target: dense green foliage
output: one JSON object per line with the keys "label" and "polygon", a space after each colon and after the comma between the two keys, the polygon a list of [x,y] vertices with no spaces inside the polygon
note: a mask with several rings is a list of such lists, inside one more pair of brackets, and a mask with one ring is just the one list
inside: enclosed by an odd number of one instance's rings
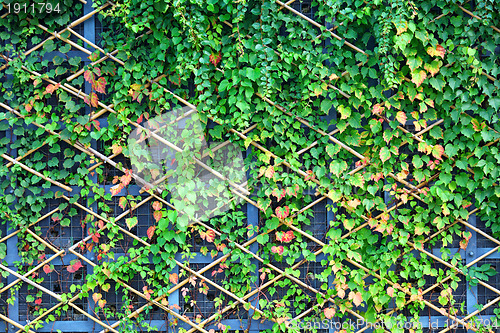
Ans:
{"label": "dense green foliage", "polygon": [[[71,31],[62,30],[76,18],[82,4],[64,0],[60,12],[39,16],[24,13],[7,15],[2,21],[2,102],[0,129],[16,139],[0,138],[0,153],[10,155],[15,148],[19,157],[43,145],[61,157],[48,159],[38,149],[19,161],[51,179],[52,183],[16,165],[0,167],[1,184],[0,209],[3,219],[19,230],[19,270],[43,262],[52,250],[26,230],[42,233],[35,224],[51,197],[65,199],[51,220],[67,227],[80,211],[84,242],[74,250],[67,271],[77,271],[89,251],[96,252],[95,267],[83,285],[71,287],[63,302],[78,294],[91,298],[108,312],[103,293],[110,289],[110,280],[127,282],[138,273],[147,283],[140,291],[147,299],[168,295],[171,289],[191,275],[186,269],[176,273],[175,255],[182,252],[187,268],[191,257],[202,254],[216,256],[226,258],[215,266],[225,288],[240,298],[279,275],[269,264],[285,269],[286,277],[248,298],[253,304],[237,305],[256,319],[263,318],[275,321],[273,332],[286,331],[291,319],[304,312],[302,319],[344,317],[355,311],[369,321],[395,322],[424,315],[425,283],[429,275],[441,282],[439,297],[429,302],[454,318],[462,318],[452,295],[463,273],[473,286],[496,272],[488,266],[465,267],[463,261],[472,230],[463,223],[474,213],[498,240],[500,235],[499,198],[500,167],[499,80],[499,15],[492,0],[458,5],[453,1],[312,1],[312,6],[293,7],[277,1],[180,0],[174,1],[121,0],[97,13],[108,30],[101,34],[104,53],[87,44],[92,64],[68,53],[85,46],[81,38],[69,45]],[[130,171],[111,178],[92,148],[107,156],[130,156],[125,139],[134,128],[157,114],[189,104],[196,107],[212,141],[229,140],[249,151],[246,158],[251,194],[246,203],[259,207],[259,226],[246,228],[246,215],[236,209],[209,221],[208,226],[193,224],[186,229],[176,223],[177,213],[167,206],[167,190],[142,204],[152,207],[155,225],[122,256],[113,255],[118,242],[141,221],[134,209],[145,197],[127,191],[133,184]],[[306,236],[313,212],[302,208],[324,195],[334,216],[325,235]],[[304,266],[319,260],[323,271],[312,278],[320,282],[315,293],[302,291],[298,262]],[[225,319],[221,304],[237,302],[231,295],[221,294],[211,325]],[[120,195],[119,205],[130,213],[116,222],[109,200]],[[132,325],[145,318],[143,313],[123,320],[122,331],[133,331]],[[27,55],[26,50],[50,37],[41,27],[61,33]],[[436,269],[432,248],[443,247],[439,257],[450,266]],[[240,245],[256,238],[260,270],[255,255]],[[208,245],[195,252],[188,239],[201,236]],[[121,312],[122,317],[136,310],[129,296]],[[195,292],[203,293],[203,281],[190,278]],[[57,187],[54,181],[74,187],[71,193]],[[179,306],[158,300],[158,305],[171,310]],[[193,293],[182,292],[188,305]],[[84,212],[78,204],[94,209]],[[63,139],[79,147],[72,149]],[[273,294],[284,289],[279,299]],[[230,329],[219,323],[219,330]]]}

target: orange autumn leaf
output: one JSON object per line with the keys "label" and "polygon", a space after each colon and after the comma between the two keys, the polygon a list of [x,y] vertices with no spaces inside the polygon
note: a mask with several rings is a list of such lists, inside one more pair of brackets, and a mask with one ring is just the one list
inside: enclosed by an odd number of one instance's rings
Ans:
{"label": "orange autumn leaf", "polygon": [[98,97],[96,93],[92,92],[89,95],[84,97],[84,102],[89,105],[96,107],[98,106]]}
{"label": "orange autumn leaf", "polygon": [[60,84],[52,85],[54,84],[48,84],[46,88],[45,93],[51,94],[52,93],[59,88]]}
{"label": "orange autumn leaf", "polygon": [[162,203],[158,201],[154,201],[156,202],[153,202],[152,206],[155,211],[157,211],[161,209],[162,207]]}
{"label": "orange autumn leaf", "polygon": [[427,51],[428,54],[434,57],[436,57],[438,56],[444,59],[445,51],[444,47],[439,44],[434,48],[432,47],[428,47],[426,51]]}
{"label": "orange autumn leaf", "polygon": [[98,303],[99,300],[102,299],[102,294],[98,293],[94,293],[92,296],[92,300],[93,299],[95,303]]}
{"label": "orange autumn leaf", "polygon": [[126,205],[127,205],[127,201],[126,197],[122,197],[124,196],[120,197],[119,202],[119,207],[123,209],[125,209]]}
{"label": "orange autumn leaf", "polygon": [[360,292],[357,292],[351,291],[348,296],[350,300],[352,300],[354,304],[358,307],[360,306],[363,300],[362,295]]}
{"label": "orange autumn leaf", "polygon": [[91,70],[87,70],[84,72],[84,76],[85,80],[93,85],[95,80],[95,78],[94,74]]}
{"label": "orange autumn leaf", "polygon": [[334,308],[325,308],[324,311],[325,317],[328,319],[334,318],[332,317],[334,316],[336,312]]}
{"label": "orange autumn leaf", "polygon": [[464,238],[465,239],[461,240],[459,244],[461,249],[464,250],[467,248],[470,238],[471,240],[472,234],[471,232],[463,232],[462,234]]}
{"label": "orange autumn leaf", "polygon": [[178,275],[177,273],[173,273],[169,275],[169,281],[174,284],[177,284],[178,282]]}
{"label": "orange autumn leaf", "polygon": [[406,123],[407,117],[405,112],[404,111],[400,111],[396,113],[396,118],[403,126]]}
{"label": "orange autumn leaf", "polygon": [[283,236],[281,240],[286,243],[287,243],[291,242],[294,238],[294,234],[292,230],[291,230],[287,231],[287,232],[283,234]]}
{"label": "orange autumn leaf", "polygon": [[153,214],[153,216],[156,222],[158,222],[162,217],[162,212],[160,211],[155,211]]}
{"label": "orange autumn leaf", "polygon": [[289,215],[290,210],[288,206],[283,206],[285,207],[277,207],[275,210],[276,216],[281,219],[284,219],[288,217]]}
{"label": "orange autumn leaf", "polygon": [[147,229],[147,233],[148,239],[150,239],[151,240],[154,235],[155,229],[157,227],[153,226],[151,226]]}
{"label": "orange autumn leaf", "polygon": [[374,105],[372,111],[373,114],[377,115],[381,114],[384,110],[384,107],[377,103],[377,104]]}
{"label": "orange autumn leaf", "polygon": [[116,154],[114,155],[121,153],[122,151],[122,147],[116,144],[113,144],[112,146],[112,150],[113,154]]}
{"label": "orange autumn leaf", "polygon": [[444,148],[440,145],[435,145],[432,149],[432,155],[436,158],[440,160],[442,160],[441,156],[444,154]]}
{"label": "orange autumn leaf", "polygon": [[269,166],[265,172],[265,176],[268,178],[272,178],[275,172],[274,168],[273,166]]}

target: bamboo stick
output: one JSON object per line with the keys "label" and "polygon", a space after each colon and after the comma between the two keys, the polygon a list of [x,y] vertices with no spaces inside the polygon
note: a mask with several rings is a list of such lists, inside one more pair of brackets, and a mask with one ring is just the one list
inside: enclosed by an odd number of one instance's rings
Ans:
{"label": "bamboo stick", "polygon": [[0,264],[0,268],[15,276],[22,281],[27,283],[44,292],[61,302],[62,300],[59,295],[56,294],[42,286],[28,279],[7,267],[2,264]]}
{"label": "bamboo stick", "polygon": [[72,190],[71,188],[57,181],[51,179],[51,178],[47,177],[35,170],[28,167],[24,164],[16,160],[5,154],[3,154],[0,156],[14,164],[18,165],[25,170],[28,171],[33,174],[62,188],[69,192],[73,191]]}
{"label": "bamboo stick", "polygon": [[[321,29],[322,25],[318,24],[318,23],[299,12],[294,9],[286,4],[278,0],[274,0],[281,6],[285,8],[299,16],[315,26]],[[354,45],[342,38],[337,35],[331,31],[329,31],[331,35],[335,38],[340,41],[344,41],[345,44],[354,50],[368,56],[368,54]]]}
{"label": "bamboo stick", "polygon": [[[26,278],[42,267],[46,264],[62,255],[62,254],[66,251],[62,250],[57,252],[52,256],[34,267],[26,273],[24,275],[25,279]],[[23,281],[19,278],[0,289],[0,294],[8,290],[14,286],[21,281]]]}

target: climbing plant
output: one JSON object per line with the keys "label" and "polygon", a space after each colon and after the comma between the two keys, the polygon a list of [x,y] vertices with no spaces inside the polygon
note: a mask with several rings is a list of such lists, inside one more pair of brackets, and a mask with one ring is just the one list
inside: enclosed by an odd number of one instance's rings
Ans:
{"label": "climbing plant", "polygon": [[[500,30],[495,1],[321,1],[181,0],[94,2],[94,12],[82,14],[82,3],[65,0],[50,5],[60,11],[12,11],[3,0],[1,43],[0,151],[2,155],[0,208],[3,222],[16,232],[19,258],[14,268],[1,269],[5,277],[16,272],[28,280],[11,287],[8,302],[14,302],[14,292],[26,284],[34,317],[23,329],[37,329],[81,308],[79,300],[93,301],[91,319],[106,329],[129,332],[150,328],[147,317],[158,308],[167,314],[167,326],[206,332],[237,330],[224,320],[237,316],[247,332],[259,321],[272,323],[266,332],[297,331],[299,326],[325,319],[363,318],[369,323],[414,323],[431,310],[477,332],[488,332],[475,315],[467,316],[456,296],[460,284],[488,286],[488,279],[498,272],[489,264],[466,262],[467,246],[477,228],[468,222],[472,215],[483,221],[496,250],[499,245],[499,114]],[[158,170],[138,163],[129,144],[131,135],[140,141],[159,139],[159,154],[180,146]],[[86,275],[52,296],[61,303],[55,310],[45,306],[43,284],[56,269],[56,260],[65,273]],[[242,150],[246,178],[216,171],[237,157],[219,156],[217,163],[209,163],[225,141]],[[203,219],[194,213],[220,191],[221,185],[237,204]],[[98,45],[82,36],[76,28],[94,14],[108,29],[101,33]],[[203,125],[193,134],[192,128],[171,117],[163,124],[156,117],[175,111],[196,112],[192,119]],[[189,317],[185,308],[197,308],[197,295],[204,295],[216,304],[208,316]],[[329,213],[324,233],[314,233],[314,206],[324,203]],[[215,175],[209,192],[200,181],[201,168]],[[73,238],[62,244],[52,241],[56,231],[70,230]],[[114,293],[123,298],[119,309],[110,306],[108,297]],[[249,206],[259,212],[256,221],[248,223]],[[9,252],[0,240],[0,260]],[[161,126],[177,134],[162,137]],[[198,257],[204,257],[210,263],[199,268]],[[494,314],[500,319],[499,307],[493,300]],[[180,290],[177,304],[169,296]],[[176,188],[164,178],[181,181]],[[218,202],[225,204],[229,197],[220,195]]]}

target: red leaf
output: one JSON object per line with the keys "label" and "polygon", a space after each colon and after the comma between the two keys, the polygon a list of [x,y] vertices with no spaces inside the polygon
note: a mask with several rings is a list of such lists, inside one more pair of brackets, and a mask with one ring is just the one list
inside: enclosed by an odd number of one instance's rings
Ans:
{"label": "red leaf", "polygon": [[114,155],[121,153],[122,151],[122,147],[117,145],[118,144],[113,144],[112,146],[112,150],[113,154],[116,154]]}
{"label": "red leaf", "polygon": [[93,85],[94,85],[95,78],[94,74],[91,70],[87,70],[84,72],[84,76],[85,80]]}
{"label": "red leaf", "polygon": [[35,304],[38,305],[40,305],[42,303],[42,299],[40,298],[39,298],[35,300]]}
{"label": "red leaf", "polygon": [[101,75],[101,71],[100,68],[96,67],[95,68],[94,66],[93,71],[98,77]]}
{"label": "red leaf", "polygon": [[394,288],[392,287],[388,287],[387,290],[387,294],[391,297],[393,297],[394,292]]}
{"label": "red leaf", "polygon": [[99,106],[98,105],[98,97],[96,93],[91,92],[89,95],[90,97],[90,104],[95,107]]}
{"label": "red leaf", "polygon": [[52,93],[59,88],[60,84],[52,85],[54,84],[49,84],[46,88],[45,93],[51,94]]}
{"label": "red leaf", "polygon": [[282,246],[272,246],[271,251],[272,253],[276,253],[280,255],[282,255],[284,251],[284,247]]}
{"label": "red leaf", "polygon": [[24,105],[27,112],[30,112],[32,108],[32,105],[30,104],[26,104]]}
{"label": "red leaf", "polygon": [[162,207],[162,203],[158,201],[155,201],[152,205],[153,209],[156,211],[160,210]]}
{"label": "red leaf", "polygon": [[439,44],[435,47],[437,48],[430,47],[426,50],[428,54],[435,57],[438,56],[444,59],[445,51],[444,47]]}
{"label": "red leaf", "polygon": [[305,181],[313,180],[315,179],[315,175],[314,175],[312,170],[308,170],[306,171],[307,175],[305,177]]}
{"label": "red leaf", "polygon": [[96,232],[97,233],[92,233],[91,236],[93,242],[98,243],[99,243],[99,240],[100,234]]}
{"label": "red leaf", "polygon": [[472,235],[472,233],[470,232],[463,232],[462,234],[464,237],[464,239],[460,241],[460,247],[462,250],[466,250],[468,244],[470,239],[471,239]]}
{"label": "red leaf", "polygon": [[289,207],[287,206],[283,206],[285,207],[277,207],[275,211],[276,215],[278,218],[283,219],[289,216]]}
{"label": "red leaf", "polygon": [[215,67],[220,62],[221,58],[221,54],[220,52],[217,54],[212,53],[209,57],[210,64],[211,62]]}
{"label": "red leaf", "polygon": [[377,103],[373,106],[372,113],[378,115],[382,113],[384,109],[384,107]]}
{"label": "red leaf", "polygon": [[143,114],[142,114],[138,117],[137,122],[139,125],[143,120]]}
{"label": "red leaf", "polygon": [[153,216],[156,222],[158,222],[162,217],[162,212],[160,211],[154,211]]}
{"label": "red leaf", "polygon": [[84,102],[88,105],[90,105],[96,107],[98,106],[98,97],[96,93],[92,92],[89,95],[84,97]]}
{"label": "red leaf", "polygon": [[54,270],[50,267],[50,265],[49,264],[45,264],[43,268],[43,271],[47,274],[48,274]]}
{"label": "red leaf", "polygon": [[132,179],[132,176],[130,170],[127,170],[126,174],[120,177],[121,184],[122,182],[124,186],[128,185]]}
{"label": "red leaf", "polygon": [[212,242],[215,240],[215,235],[216,237],[215,231],[211,230],[208,230],[206,233],[206,241],[211,243]]}
{"label": "red leaf", "polygon": [[99,300],[102,299],[102,294],[98,293],[93,293],[92,298],[96,304],[97,303],[98,303]]}
{"label": "red leaf", "polygon": [[177,273],[173,273],[169,275],[169,281],[174,284],[177,284],[178,282],[178,275]]}
{"label": "red leaf", "polygon": [[124,187],[125,186],[121,183],[118,184],[110,188],[110,193],[111,191],[112,196],[114,196],[121,192],[121,191]]}
{"label": "red leaf", "polygon": [[292,230],[290,230],[285,233],[284,234],[281,240],[282,241],[286,243],[287,243],[291,242],[294,238],[294,234]]}
{"label": "red leaf", "polygon": [[148,239],[150,239],[151,240],[154,235],[155,231],[155,226],[151,226],[147,229],[147,233]]}
{"label": "red leaf", "polygon": [[105,78],[103,77],[102,77],[95,81],[94,82],[92,86],[97,92],[105,94],[105,87],[107,83]]}
{"label": "red leaf", "polygon": [[83,267],[82,263],[78,260],[77,259],[74,263],[67,267],[67,271],[71,273],[73,273],[77,271],[82,267]]}

